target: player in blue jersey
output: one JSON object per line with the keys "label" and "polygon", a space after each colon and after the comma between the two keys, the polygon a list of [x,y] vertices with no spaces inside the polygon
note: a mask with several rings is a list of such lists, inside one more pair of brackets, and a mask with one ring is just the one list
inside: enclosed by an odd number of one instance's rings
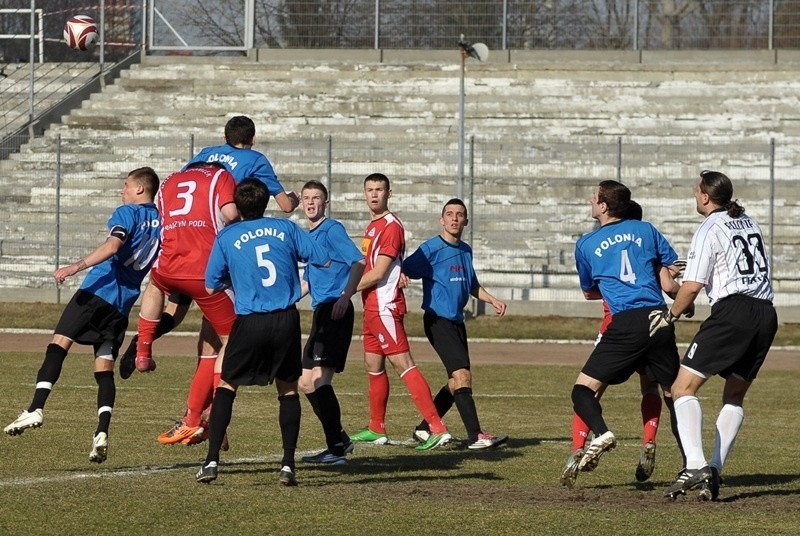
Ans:
{"label": "player in blue jersey", "polygon": [[[772,302],[774,295],[768,254],[760,227],[733,198],[733,184],[725,174],[715,171],[702,171],[694,191],[697,212],[706,218],[693,236],[681,287],[669,312],[662,314],[652,331],[657,332],[691,310],[700,291],[705,288],[711,307],[711,313],[701,326],[688,348],[672,388],[680,437],[686,453],[686,466],[673,485],[666,490],[665,496],[673,498],[699,486],[701,499],[716,500],[719,494],[720,474],[744,420],[743,404],[745,396],[765,361],[778,327],[777,316]],[[697,393],[709,378],[717,374],[725,378],[721,408],[716,421],[715,445],[710,462],[706,461],[703,449],[702,432],[703,413]]]}
{"label": "player in blue jersey", "polygon": [[283,452],[279,482],[288,486],[296,485],[294,456],[299,432],[301,408],[298,391],[298,380],[302,372],[300,320],[295,304],[301,297],[301,286],[298,271],[298,260],[324,267],[329,261],[328,254],[293,221],[263,216],[269,197],[266,186],[258,179],[246,179],[237,185],[234,197],[242,221],[231,224],[218,234],[207,265],[205,283],[209,292],[219,292],[231,286],[235,294],[234,306],[237,316],[229,337],[219,385],[215,392],[211,413],[211,427],[206,460],[195,476],[198,482],[208,483],[216,479],[220,448],[230,420],[237,387],[243,385],[267,385],[275,381],[279,403],[279,422],[283,443]]}
{"label": "player in blue jersey", "polygon": [[631,199],[630,189],[616,181],[608,180],[600,183],[590,198],[591,214],[600,224],[599,228],[583,236],[577,241],[575,255],[580,284],[586,299],[605,299],[612,315],[612,321],[592,352],[577,379],[572,391],[574,410],[593,432],[594,438],[583,454],[578,465],[579,470],[591,470],[597,463],[601,455],[616,446],[616,439],[603,418],[597,392],[607,386],[625,382],[638,368],[644,367],[649,377],[662,386],[667,398],[678,369],[678,357],[673,326],[650,338],[650,321],[667,309],[658,276],[661,266],[671,267],[678,259],[677,254],[657,229],[648,222],[624,219]]}
{"label": "player in blue jersey", "polygon": [[106,240],[90,253],[77,262],[57,270],[53,275],[58,284],[90,267],[79,289],[65,308],[55,329],[52,341],[47,347],[44,360],[37,376],[35,392],[30,406],[13,422],[4,428],[4,432],[12,436],[42,425],[45,403],[60,375],[65,358],[73,343],[92,345],[94,349],[94,374],[98,389],[98,423],[89,457],[92,462],[101,463],[107,458],[109,426],[116,393],[113,371],[114,363],[123,340],[128,321],[128,315],[140,292],[141,284],[156,257],[160,242],[160,219],[153,200],[160,183],[154,169],[143,167],[130,172],[121,191],[123,204],[114,211],[108,222],[109,231]]}
{"label": "player in blue jersey", "polygon": [[312,302],[313,316],[311,329],[303,354],[303,368],[298,387],[306,396],[322,425],[326,440],[326,449],[316,455],[303,457],[303,462],[339,465],[346,463],[345,454],[352,451],[353,444],[342,426],[340,405],[332,385],[333,375],[343,371],[352,337],[354,321],[354,309],[351,299],[356,290],[365,266],[364,257],[352,241],[341,223],[325,216],[328,203],[328,189],[319,181],[313,180],[306,183],[301,190],[301,205],[310,225],[309,236],[330,255],[331,263],[326,267],[319,267],[312,264],[307,265],[303,275],[303,294],[310,293]]}
{"label": "player in blue jersey", "polygon": [[225,144],[203,148],[183,169],[194,163],[201,162],[214,162],[222,164],[234,177],[238,182],[246,178],[255,177],[266,184],[270,196],[274,198],[281,210],[289,214],[299,205],[299,198],[295,192],[286,192],[277,178],[272,165],[265,155],[258,151],[252,149],[255,142],[256,129],[253,120],[246,116],[234,116],[226,123],[224,132]]}
{"label": "player in blue jersey", "polygon": [[[298,195],[291,191],[287,193],[277,178],[272,165],[265,155],[258,151],[251,149],[255,142],[256,127],[252,119],[246,116],[235,116],[227,121],[224,131],[225,144],[204,148],[183,167],[183,172],[193,164],[208,162],[220,164],[232,174],[237,183],[247,178],[254,177],[262,181],[267,187],[269,192],[283,212],[290,213],[299,205]],[[191,300],[183,294],[173,293],[169,298],[166,310],[160,320],[155,333],[156,340],[179,325],[188,310]],[[123,379],[127,379],[135,369],[135,356],[138,337],[134,336],[120,361],[120,374]],[[198,355],[213,356],[220,348],[202,341],[214,338],[213,330],[204,322],[201,334],[201,341],[198,345]]]}
{"label": "player in blue jersey", "polygon": [[[480,285],[474,269],[471,246],[461,240],[462,233],[468,223],[467,210],[462,200],[453,198],[444,205],[440,221],[443,232],[425,242],[410,256],[403,261],[403,271],[410,279],[422,279],[423,291],[424,328],[427,337],[442,361],[448,374],[447,384],[439,391],[434,400],[438,414],[441,418],[455,403],[467,432],[467,444],[469,449],[477,450],[495,447],[508,440],[506,435],[496,436],[486,433],[481,428],[472,393],[472,377],[463,309],[471,295],[490,304],[498,316],[503,316],[506,310],[506,304],[492,295]],[[414,431],[413,438],[422,443],[428,440],[430,433],[428,424],[424,419]]]}

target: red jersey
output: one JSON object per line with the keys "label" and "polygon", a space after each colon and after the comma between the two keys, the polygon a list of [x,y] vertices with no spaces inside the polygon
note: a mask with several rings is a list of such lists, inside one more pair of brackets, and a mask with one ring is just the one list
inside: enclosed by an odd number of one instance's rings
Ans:
{"label": "red jersey", "polygon": [[173,173],[162,182],[156,201],[162,224],[161,229],[162,234],[161,249],[153,269],[158,271],[164,277],[183,280],[205,280],[205,270],[215,238],[223,223],[221,207],[232,202],[235,185],[234,177],[226,170],[216,167],[195,167],[184,171]]}
{"label": "red jersey", "polygon": [[362,253],[365,257],[366,265],[363,273],[367,273],[374,268],[379,255],[384,255],[390,257],[392,261],[389,269],[382,280],[372,287],[361,292],[365,311],[376,311],[380,313],[391,313],[403,315],[407,312],[404,294],[399,284],[405,247],[405,231],[402,223],[393,213],[388,213],[381,218],[370,222],[366,230],[362,244]]}
{"label": "red jersey", "polygon": [[599,333],[602,334],[606,331],[612,320],[612,317],[609,306],[605,300],[602,300],[604,316],[603,320],[599,329]]}

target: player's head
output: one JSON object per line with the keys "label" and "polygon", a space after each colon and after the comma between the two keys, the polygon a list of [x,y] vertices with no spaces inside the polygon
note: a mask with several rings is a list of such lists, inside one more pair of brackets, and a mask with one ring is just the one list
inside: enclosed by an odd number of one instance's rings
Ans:
{"label": "player's head", "polygon": [[[442,212],[443,217],[448,210],[451,205],[452,205],[461,207],[465,220],[467,217],[467,210],[466,206],[462,200],[458,198],[452,198],[447,201],[443,207]],[[454,209],[456,207],[450,207]]]}
{"label": "player's head", "polygon": [[364,195],[371,212],[374,215],[380,215],[388,211],[388,200],[391,196],[391,191],[390,182],[387,176],[381,173],[373,173],[364,178]]}
{"label": "player's head", "polygon": [[637,201],[631,200],[625,215],[624,219],[633,220],[643,220],[643,210],[641,206]]}
{"label": "player's head", "polygon": [[159,179],[155,171],[150,167],[141,167],[130,172],[126,178],[122,193],[124,203],[136,202],[137,196],[141,196],[141,198],[147,201],[152,201],[157,193],[159,186]]}
{"label": "player's head", "polygon": [[384,187],[387,191],[391,190],[390,182],[387,176],[381,173],[373,173],[364,178],[364,183],[365,189],[368,182],[377,182],[382,183]]}
{"label": "player's head", "polygon": [[316,222],[324,218],[326,209],[328,202],[328,191],[324,184],[316,180],[310,180],[303,185],[301,192],[301,204],[307,218],[312,222]]}
{"label": "player's head", "polygon": [[707,215],[712,211],[720,207],[725,209],[731,217],[739,217],[744,212],[744,208],[739,205],[733,198],[733,186],[731,180],[724,174],[717,171],[705,170],[700,173],[700,177],[695,189],[695,196],[697,204],[697,210],[700,214]]}
{"label": "player's head", "polygon": [[463,201],[457,198],[452,198],[446,202],[442,210],[442,215],[440,219],[440,223],[443,228],[443,236],[445,239],[452,238],[459,240],[465,227],[468,223],[467,213],[467,209]]}
{"label": "player's head", "polygon": [[194,162],[187,165],[185,169],[187,170],[197,168],[213,168],[226,169],[224,165],[219,162]]}
{"label": "player's head", "polygon": [[304,184],[302,188],[301,193],[305,193],[306,190],[316,190],[322,193],[324,202],[328,200],[328,191],[324,184],[317,180],[309,180]]}
{"label": "player's head", "polygon": [[620,182],[612,180],[606,180],[601,182],[595,191],[590,201],[592,205],[592,217],[597,218],[602,214],[611,218],[624,218],[630,202],[631,196],[630,190]]}
{"label": "player's head", "polygon": [[269,192],[267,186],[259,180],[251,177],[245,179],[237,184],[234,193],[234,202],[243,220],[250,220],[260,218],[264,215],[269,199]]}
{"label": "player's head", "polygon": [[235,116],[227,121],[224,132],[226,143],[233,146],[252,146],[253,144],[256,131],[254,122],[248,116]]}

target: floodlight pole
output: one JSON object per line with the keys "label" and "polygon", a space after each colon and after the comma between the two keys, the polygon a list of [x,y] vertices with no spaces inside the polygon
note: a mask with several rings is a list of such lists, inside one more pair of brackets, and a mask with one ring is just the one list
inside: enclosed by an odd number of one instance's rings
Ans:
{"label": "floodlight pole", "polygon": [[464,35],[461,34],[459,44],[461,65],[460,72],[459,107],[459,121],[457,178],[458,182],[457,189],[457,197],[463,200],[464,196],[465,178],[464,168],[465,136],[465,66],[467,56],[472,57],[482,61],[488,57],[488,49],[484,44],[480,43],[471,44],[465,40]]}
{"label": "floodlight pole", "polygon": [[463,200],[465,179],[464,168],[465,136],[465,65],[467,53],[466,48],[461,44],[464,43],[463,33],[459,45],[461,66],[460,71],[459,111],[458,157],[457,170],[458,178],[457,193],[457,197]]}

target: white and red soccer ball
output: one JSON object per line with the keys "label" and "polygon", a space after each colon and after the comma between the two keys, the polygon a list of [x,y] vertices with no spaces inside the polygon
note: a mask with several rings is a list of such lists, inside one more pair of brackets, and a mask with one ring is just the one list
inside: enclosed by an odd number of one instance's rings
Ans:
{"label": "white and red soccer ball", "polygon": [[75,50],[81,51],[85,51],[93,46],[98,41],[98,28],[94,19],[86,15],[78,15],[70,18],[65,24],[63,34],[64,40],[69,47]]}

